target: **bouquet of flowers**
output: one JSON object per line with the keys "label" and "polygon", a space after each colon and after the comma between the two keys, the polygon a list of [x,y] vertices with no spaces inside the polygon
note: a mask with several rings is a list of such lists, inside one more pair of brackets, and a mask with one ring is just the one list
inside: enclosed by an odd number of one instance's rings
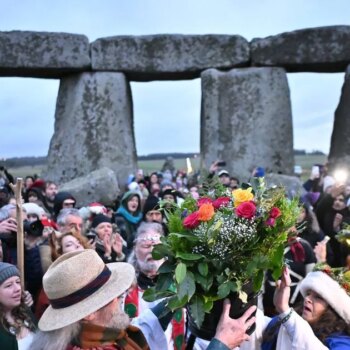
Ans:
{"label": "bouquet of flowers", "polygon": [[260,291],[265,271],[271,269],[275,280],[280,276],[283,265],[283,252],[287,236],[288,229],[294,225],[299,212],[298,199],[290,200],[285,197],[285,190],[281,187],[266,188],[264,178],[254,178],[252,185],[245,184],[240,188],[233,191],[223,186],[216,180],[203,186],[203,192],[198,200],[187,197],[180,207],[173,206],[167,213],[169,236],[162,238],[162,243],[154,247],[153,254],[154,259],[165,259],[159,270],[159,276],[156,285],[145,292],[144,299],[150,301],[169,296],[168,307],[173,310],[187,305],[198,328],[202,324],[205,314],[210,312],[216,300],[223,299],[235,291],[244,302],[247,296],[242,289],[245,284],[252,280],[255,291]]}

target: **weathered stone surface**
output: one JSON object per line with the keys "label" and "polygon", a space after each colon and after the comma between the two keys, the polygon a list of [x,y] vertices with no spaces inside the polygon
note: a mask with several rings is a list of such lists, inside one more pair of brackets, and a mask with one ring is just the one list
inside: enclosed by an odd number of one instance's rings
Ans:
{"label": "weathered stone surface", "polygon": [[276,66],[283,67],[290,72],[343,72],[350,61],[350,26],[328,26],[330,27],[309,28],[280,34],[261,39],[253,39],[250,46],[251,50],[252,65],[257,66]]}
{"label": "weathered stone surface", "polygon": [[113,170],[117,175],[119,184],[125,184],[128,174],[134,172],[136,168],[136,151],[134,137],[132,107],[130,87],[123,74],[115,73],[99,72],[101,73],[85,73],[73,75],[61,80],[56,109],[54,134],[51,140],[48,158],[48,165],[45,177],[62,183],[87,174],[102,167],[107,167]]}
{"label": "weathered stone surface", "polygon": [[289,174],[293,174],[293,136],[290,97],[289,89],[285,70],[281,68],[244,68],[234,69],[225,73],[212,69],[206,71],[201,75],[202,81],[201,141],[202,166],[208,167],[213,161],[220,159],[227,162],[227,170],[233,175],[239,176],[241,180],[247,180],[256,166],[262,166],[269,172]]}
{"label": "weathered stone surface", "polygon": [[92,172],[83,177],[79,177],[60,186],[60,191],[66,191],[72,194],[76,198],[77,202],[76,207],[82,207],[94,202],[99,202],[105,205],[112,205],[120,192],[116,175],[112,170],[106,167]]}
{"label": "weathered stone surface", "polygon": [[265,176],[265,181],[268,187],[279,186],[283,186],[286,190],[286,192],[289,198],[292,198],[296,196],[303,196],[306,192],[301,181],[298,177],[279,174],[270,173]]}
{"label": "weathered stone surface", "polygon": [[331,139],[331,144],[329,156],[329,165],[332,170],[338,168],[347,168],[350,174],[350,66],[348,66],[346,71],[344,84],[343,85],[340,101],[337,108],[335,112],[333,131]]}
{"label": "weathered stone surface", "polygon": [[91,58],[93,70],[123,71],[131,80],[142,81],[156,79],[165,79],[170,80],[194,78],[199,76],[200,72],[209,68],[228,69],[239,66],[247,66],[250,59],[248,42],[242,36],[220,35],[164,35],[130,36],[118,36],[106,38],[100,38],[91,44]]}
{"label": "weathered stone surface", "polygon": [[65,74],[73,72],[90,70],[91,66],[89,50],[89,41],[87,37],[82,35],[63,33],[35,32],[23,31],[13,31],[9,32],[0,32],[0,76],[48,77],[59,77]]}

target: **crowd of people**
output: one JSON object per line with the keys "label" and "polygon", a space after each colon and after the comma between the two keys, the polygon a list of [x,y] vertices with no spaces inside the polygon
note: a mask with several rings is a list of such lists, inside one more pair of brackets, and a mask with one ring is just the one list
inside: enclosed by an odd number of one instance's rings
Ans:
{"label": "crowd of people", "polygon": [[[200,198],[201,188],[198,176],[187,176],[186,172],[167,169],[147,175],[140,169],[128,177],[123,194],[112,204],[93,202],[77,208],[77,201],[71,193],[60,191],[59,185],[49,180],[31,176],[25,178],[21,202],[24,232],[24,284],[18,271],[16,211],[18,207],[10,183],[14,183],[14,177],[4,168],[0,178],[0,349],[107,349],[135,349],[168,350],[196,349],[225,350],[235,348],[248,349],[350,349],[350,271],[350,251],[347,245],[338,241],[337,235],[350,221],[350,183],[337,183],[324,165],[316,165],[319,172],[311,172],[310,177],[303,185],[305,191],[300,199],[301,212],[295,226],[291,227],[283,255],[289,267],[277,282],[266,272],[264,288],[257,312],[253,306],[240,319],[234,320],[228,316],[230,305],[226,303],[214,338],[210,342],[199,339],[189,346],[185,310],[167,311],[166,300],[151,303],[141,299],[144,291],[155,284],[162,261],[152,259],[152,249],[168,232],[164,207],[180,204],[186,196]],[[240,186],[240,179],[229,174],[217,161],[212,164],[206,176],[212,179],[215,175],[222,185],[234,190]],[[264,177],[264,168],[258,167],[251,174],[255,177]],[[245,332],[256,322],[256,330],[250,337]]]}

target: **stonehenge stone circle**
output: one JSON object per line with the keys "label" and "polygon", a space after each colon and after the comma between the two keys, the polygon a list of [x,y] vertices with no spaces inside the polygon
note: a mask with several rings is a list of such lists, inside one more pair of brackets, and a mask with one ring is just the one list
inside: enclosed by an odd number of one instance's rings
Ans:
{"label": "stonehenge stone circle", "polygon": [[185,79],[199,77],[201,71],[209,68],[226,69],[248,65],[250,58],[248,41],[240,36],[218,35],[167,35],[130,36],[118,36],[98,39],[91,44],[91,53],[92,69],[98,71],[120,71],[125,73],[131,80],[142,81],[162,79],[170,80],[177,79]]}
{"label": "stonehenge stone circle", "polygon": [[338,106],[335,112],[333,131],[331,138],[331,145],[330,149],[329,158],[330,167],[334,169],[334,168],[338,167],[347,168],[349,171],[350,165],[350,65],[346,69],[345,79],[342,90],[341,98]]}
{"label": "stonehenge stone circle", "polygon": [[0,76],[15,76],[53,78],[58,78],[65,74],[89,70],[91,67],[89,39],[83,35],[64,33],[59,33],[11,31],[12,32],[0,32]]}
{"label": "stonehenge stone circle", "polygon": [[48,165],[45,177],[61,183],[66,182],[77,177],[83,176],[102,167],[108,167],[116,173],[120,184],[124,183],[129,174],[133,172],[136,167],[136,152],[134,135],[131,97],[129,84],[123,73],[109,72],[93,72],[72,75],[61,79],[56,109],[54,134],[51,140],[48,158]]}
{"label": "stonehenge stone circle", "polygon": [[136,170],[136,151],[133,126],[133,112],[130,81],[172,80],[191,79],[201,76],[203,90],[201,118],[201,150],[202,164],[206,165],[217,157],[225,159],[231,172],[247,173],[253,165],[264,165],[271,171],[292,175],[293,155],[293,137],[289,93],[286,72],[345,72],[345,81],[335,117],[329,158],[333,167],[342,164],[350,168],[350,106],[349,102],[350,26],[331,26],[303,29],[263,38],[256,38],[250,42],[238,35],[187,35],[169,34],[138,36],[118,36],[97,39],[91,44],[86,36],[77,34],[21,31],[0,32],[0,76],[9,77],[61,78],[55,114],[55,128],[48,154],[48,166],[44,176],[60,183],[88,174],[102,167],[108,167],[117,174],[120,186],[124,185],[128,175]]}
{"label": "stonehenge stone circle", "polygon": [[346,68],[350,61],[350,26],[331,26],[327,27],[304,29],[272,36],[262,39],[253,39],[250,46],[251,50],[252,66],[276,66],[283,67],[289,72],[343,72]]}
{"label": "stonehenge stone circle", "polygon": [[221,159],[227,162],[227,169],[231,175],[235,175],[242,179],[249,179],[253,170],[257,166],[263,166],[268,172],[292,174],[294,162],[293,157],[293,135],[290,96],[286,73],[283,68],[241,68],[223,72],[213,69],[208,70],[201,74],[202,85],[201,128],[201,148],[203,165],[208,168],[213,161]]}

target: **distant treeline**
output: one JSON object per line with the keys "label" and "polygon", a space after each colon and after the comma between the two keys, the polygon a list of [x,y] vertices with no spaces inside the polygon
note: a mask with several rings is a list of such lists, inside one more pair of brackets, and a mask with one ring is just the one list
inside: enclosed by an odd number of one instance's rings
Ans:
{"label": "distant treeline", "polygon": [[[37,166],[46,165],[47,161],[47,156],[42,156],[40,157],[19,157],[9,158],[5,160],[0,160],[0,166],[4,166],[8,168],[18,167],[25,166]],[[138,160],[143,160],[141,161],[150,160],[165,160],[167,157],[171,157],[175,159],[193,158],[199,155],[198,153],[153,153],[155,154],[144,155],[138,156]],[[294,155],[325,155],[322,151],[317,150],[310,152],[303,150],[294,150]]]}

